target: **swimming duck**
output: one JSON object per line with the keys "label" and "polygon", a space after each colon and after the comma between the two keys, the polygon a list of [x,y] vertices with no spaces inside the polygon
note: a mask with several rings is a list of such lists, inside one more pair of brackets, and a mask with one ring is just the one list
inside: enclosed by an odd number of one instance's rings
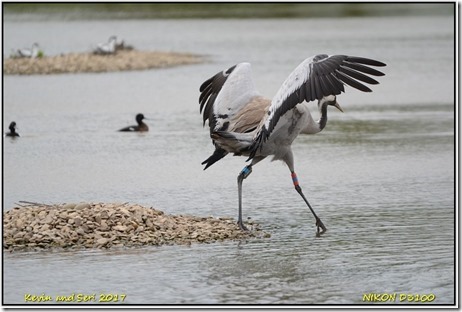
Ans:
{"label": "swimming duck", "polygon": [[125,127],[117,131],[128,132],[135,132],[133,131],[144,132],[149,131],[149,127],[143,122],[143,119],[146,119],[143,114],[140,113],[136,115],[136,120],[138,124],[139,125]]}
{"label": "swimming duck", "polygon": [[10,132],[8,132],[7,131],[6,136],[11,137],[19,137],[19,135],[16,131],[15,126],[16,128],[16,124],[14,121],[10,123],[9,128]]}

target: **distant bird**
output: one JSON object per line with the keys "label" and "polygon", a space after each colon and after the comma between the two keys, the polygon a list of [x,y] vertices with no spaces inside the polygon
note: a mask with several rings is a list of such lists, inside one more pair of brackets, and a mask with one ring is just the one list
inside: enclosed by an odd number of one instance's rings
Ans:
{"label": "distant bird", "polygon": [[115,54],[116,50],[116,45],[117,37],[115,36],[110,36],[108,42],[98,44],[98,45],[94,51],[94,54],[107,55],[111,54]]}
{"label": "distant bird", "polygon": [[33,43],[31,49],[23,48],[25,49],[18,49],[16,52],[15,57],[22,58],[37,58],[39,53],[39,47],[38,43]]}
{"label": "distant bird", "polygon": [[139,125],[134,126],[130,126],[123,128],[117,131],[126,132],[135,132],[133,131],[144,132],[149,131],[149,127],[142,121],[145,119],[149,120],[149,119],[144,117],[144,115],[140,113],[136,115],[136,120],[138,124]]}
{"label": "distant bird", "polygon": [[9,137],[19,137],[19,135],[16,131],[15,126],[16,128],[16,121],[15,123],[14,121],[10,123],[9,128],[10,132],[7,132],[5,135]]}
{"label": "distant bird", "polygon": [[[291,144],[299,133],[314,134],[323,130],[327,122],[327,108],[332,105],[342,111],[335,97],[344,91],[344,83],[364,92],[372,92],[369,88],[361,83],[378,84],[378,82],[365,74],[382,77],[384,73],[365,65],[376,66],[387,66],[383,62],[361,57],[319,54],[306,59],[288,76],[272,100],[263,97],[255,89],[251,74],[251,67],[249,63],[240,63],[211,77],[200,86],[199,102],[204,124],[208,120],[212,142],[215,146],[215,152],[202,163],[206,169],[229,153],[239,156],[247,156],[251,163],[243,168],[238,177],[238,224],[241,230],[247,230],[242,219],[242,182],[250,175],[253,166],[268,156],[273,156],[273,160],[283,160],[290,170],[294,187],[301,196],[315,217],[318,236],[326,231],[326,227],[315,213],[302,191],[294,167],[294,162]],[[308,103],[317,100],[320,118],[315,122],[308,109]]]}
{"label": "distant bird", "polygon": [[131,45],[126,44],[124,40],[119,41],[121,42],[117,41],[116,40],[115,49],[117,51],[123,50],[126,51],[134,50],[134,47]]}

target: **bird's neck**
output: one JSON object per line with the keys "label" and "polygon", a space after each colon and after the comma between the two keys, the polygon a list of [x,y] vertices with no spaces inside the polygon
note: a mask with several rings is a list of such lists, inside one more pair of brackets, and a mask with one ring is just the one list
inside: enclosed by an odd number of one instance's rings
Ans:
{"label": "bird's neck", "polygon": [[319,112],[319,118],[316,122],[308,110],[307,115],[308,120],[305,126],[300,133],[305,134],[315,134],[321,132],[326,125],[327,121],[327,105],[320,105],[318,106]]}
{"label": "bird's neck", "polygon": [[317,122],[320,130],[318,131],[322,131],[325,127],[327,123],[327,104],[323,103],[319,108],[320,116],[319,120]]}

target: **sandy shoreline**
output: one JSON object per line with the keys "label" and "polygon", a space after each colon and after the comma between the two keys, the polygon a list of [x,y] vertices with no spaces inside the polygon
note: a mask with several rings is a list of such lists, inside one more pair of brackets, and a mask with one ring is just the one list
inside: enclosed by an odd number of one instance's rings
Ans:
{"label": "sandy shoreline", "polygon": [[4,67],[2,72],[6,75],[24,75],[47,74],[80,73],[93,73],[119,71],[140,70],[169,67],[183,65],[202,63],[204,57],[188,53],[166,52],[154,51],[122,50],[113,55],[96,55],[90,52],[86,53],[73,53],[54,56],[46,56],[34,59],[28,58],[8,58],[3,61]]}
{"label": "sandy shoreline", "polygon": [[135,204],[93,203],[46,205],[32,203],[16,207],[3,213],[3,251],[23,251],[57,249],[114,248],[153,245],[157,246],[164,245],[200,243],[208,243],[227,240],[237,240],[255,237],[270,237],[264,233],[254,224],[248,225],[253,229],[249,232],[244,232],[240,230],[234,219],[226,218],[204,217],[177,215],[168,215],[161,211]]}

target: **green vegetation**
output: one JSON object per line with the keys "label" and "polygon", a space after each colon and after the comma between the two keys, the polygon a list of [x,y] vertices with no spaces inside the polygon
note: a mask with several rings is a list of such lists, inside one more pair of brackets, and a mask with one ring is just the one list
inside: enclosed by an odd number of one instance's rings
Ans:
{"label": "green vegetation", "polygon": [[454,15],[455,3],[254,3],[141,3],[18,3],[7,3],[3,2],[3,11],[6,17],[10,14],[44,14],[51,15],[56,18],[75,19],[95,19],[108,18],[113,19],[146,18],[282,18],[305,17],[333,17],[366,16],[421,15]]}

